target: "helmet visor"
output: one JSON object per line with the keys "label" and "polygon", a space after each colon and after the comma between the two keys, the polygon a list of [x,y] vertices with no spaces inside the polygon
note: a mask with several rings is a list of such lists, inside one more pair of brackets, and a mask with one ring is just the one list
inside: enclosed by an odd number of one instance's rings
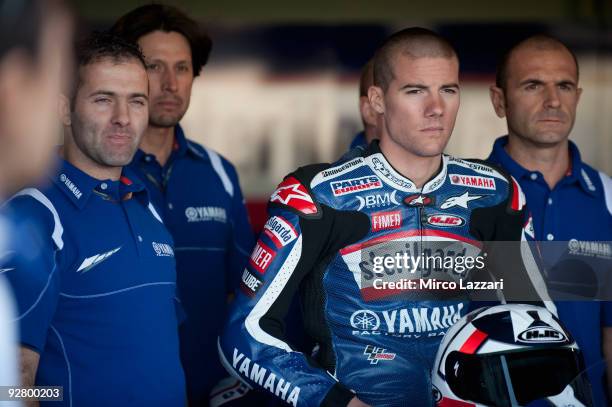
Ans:
{"label": "helmet visor", "polygon": [[535,400],[543,399],[560,394],[571,384],[574,397],[586,405],[591,405],[590,387],[585,375],[579,376],[583,368],[582,358],[579,351],[569,348],[544,348],[522,352],[481,355],[467,354],[455,351],[450,353],[446,361],[446,380],[453,392],[462,399],[493,406],[524,406]]}

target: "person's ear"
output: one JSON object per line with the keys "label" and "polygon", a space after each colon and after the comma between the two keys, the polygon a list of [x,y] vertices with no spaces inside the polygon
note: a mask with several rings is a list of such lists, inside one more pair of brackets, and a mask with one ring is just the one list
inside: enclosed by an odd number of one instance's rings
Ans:
{"label": "person's ear", "polygon": [[490,98],[494,109],[496,113],[499,118],[504,118],[506,115],[506,102],[505,97],[504,90],[492,84],[489,89]]}
{"label": "person's ear", "polygon": [[367,96],[361,96],[359,100],[359,104],[360,112],[362,119],[365,124],[369,126],[377,126],[377,117],[379,114],[375,111],[371,105]]}
{"label": "person's ear", "polygon": [[385,114],[384,92],[381,87],[375,86],[370,86],[368,90],[368,97],[369,103],[372,108],[376,113],[381,114]]}

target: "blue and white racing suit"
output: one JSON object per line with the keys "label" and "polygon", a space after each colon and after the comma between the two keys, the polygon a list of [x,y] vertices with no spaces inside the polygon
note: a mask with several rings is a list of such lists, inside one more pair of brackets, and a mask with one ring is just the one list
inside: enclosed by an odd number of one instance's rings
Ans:
{"label": "blue and white racing suit", "polygon": [[[249,385],[268,391],[292,406],[345,406],[355,395],[372,406],[432,406],[430,371],[441,338],[452,324],[467,312],[468,298],[434,298],[377,289],[373,267],[375,256],[395,255],[399,249],[415,254],[427,247],[442,256],[464,256],[481,253],[489,241],[515,241],[515,252],[502,257],[509,267],[503,267],[493,254],[487,257],[487,269],[498,279],[505,278],[506,286],[522,292],[525,298],[548,300],[545,284],[530,252],[521,251],[519,243],[532,233],[520,188],[512,178],[484,162],[462,160],[443,155],[439,172],[420,189],[392,168],[374,141],[367,149],[355,150],[336,163],[305,166],[286,177],[271,196],[268,208],[269,218],[243,273],[240,289],[219,344],[221,359],[227,369]],[[300,293],[306,330],[319,344],[312,356],[294,350],[284,337],[284,322],[291,299]],[[423,277],[444,280],[450,270],[432,267],[419,270]],[[402,269],[385,270],[387,276]]]}

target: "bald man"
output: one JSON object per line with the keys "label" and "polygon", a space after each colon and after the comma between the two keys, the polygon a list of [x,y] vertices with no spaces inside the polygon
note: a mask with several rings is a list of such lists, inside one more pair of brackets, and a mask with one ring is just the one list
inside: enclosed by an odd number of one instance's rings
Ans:
{"label": "bald man", "polygon": [[[446,293],[387,288],[384,284],[419,279],[452,282],[463,270],[426,265],[411,267],[397,264],[380,268],[382,260],[393,260],[396,254],[415,257],[427,256],[434,263],[447,258],[479,256],[481,248],[491,241],[518,241],[524,234],[525,215],[516,183],[487,164],[451,158],[442,154],[452,132],[459,105],[459,62],[452,45],[434,32],[416,27],[405,29],[389,37],[374,58],[374,85],[368,88],[369,103],[381,119],[380,141],[374,140],[366,149],[354,149],[334,164],[316,164],[303,167],[288,175],[273,193],[268,206],[269,218],[252,254],[219,345],[222,362],[233,375],[293,406],[384,407],[433,406],[430,371],[443,334],[467,311],[467,293]],[[508,258],[501,259],[495,251],[485,258],[489,270],[532,300],[545,299],[542,276],[529,267],[517,244],[507,248]],[[299,294],[302,299],[305,329],[318,343],[315,353],[298,352],[286,338],[285,329],[289,303]],[[466,271],[465,276],[479,278]]]}
{"label": "bald man", "polygon": [[[583,162],[577,146],[568,139],[575,121],[576,111],[582,90],[578,85],[579,69],[576,57],[568,47],[558,40],[549,36],[537,35],[522,41],[509,50],[499,66],[495,85],[490,88],[491,101],[498,117],[507,119],[508,135],[497,139],[489,160],[502,166],[518,181],[526,196],[533,218],[536,240],[548,242],[541,245],[551,283],[563,283],[562,278],[567,279],[567,268],[564,277],[559,276],[563,263],[557,261],[560,253],[548,256],[552,248],[564,248],[566,253],[560,258],[570,259],[579,266],[571,271],[579,278],[587,272],[592,275],[593,253],[572,248],[585,242],[601,242],[610,248],[612,239],[612,182],[608,176]],[[557,306],[560,318],[574,336],[584,355],[597,406],[608,405],[604,398],[602,350],[610,359],[612,344],[612,308],[609,302],[589,301],[558,301]],[[575,288],[579,280],[570,285]]]}
{"label": "bald man", "polygon": [[364,130],[356,134],[350,145],[350,150],[358,146],[367,146],[372,140],[380,138],[380,121],[381,117],[372,107],[368,98],[368,90],[374,84],[373,71],[374,60],[370,59],[362,69],[360,77],[359,88],[359,108]]}

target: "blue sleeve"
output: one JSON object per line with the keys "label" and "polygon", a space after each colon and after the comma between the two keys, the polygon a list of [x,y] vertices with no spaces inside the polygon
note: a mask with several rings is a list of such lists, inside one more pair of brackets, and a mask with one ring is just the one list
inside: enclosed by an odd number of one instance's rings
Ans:
{"label": "blue sleeve", "polygon": [[15,320],[19,325],[19,337],[22,344],[40,353],[43,349],[47,338],[47,331],[53,318],[59,297],[59,273],[56,268],[56,256],[62,243],[54,217],[47,207],[29,195],[21,195],[12,199],[5,208],[12,229],[11,238],[9,242],[9,253],[2,265],[6,276],[13,290],[17,306],[17,316]]}
{"label": "blue sleeve", "polygon": [[612,325],[612,301],[601,301],[602,321],[602,326],[607,327],[611,327]]}
{"label": "blue sleeve", "polygon": [[233,186],[233,194],[229,216],[232,227],[231,241],[229,243],[229,249],[227,253],[227,259],[228,269],[226,274],[228,291],[232,294],[237,289],[240,281],[240,277],[247,263],[248,257],[254,245],[254,237],[252,228],[250,224],[247,211],[241,190],[237,174],[234,167],[225,160],[225,165],[229,176]]}

